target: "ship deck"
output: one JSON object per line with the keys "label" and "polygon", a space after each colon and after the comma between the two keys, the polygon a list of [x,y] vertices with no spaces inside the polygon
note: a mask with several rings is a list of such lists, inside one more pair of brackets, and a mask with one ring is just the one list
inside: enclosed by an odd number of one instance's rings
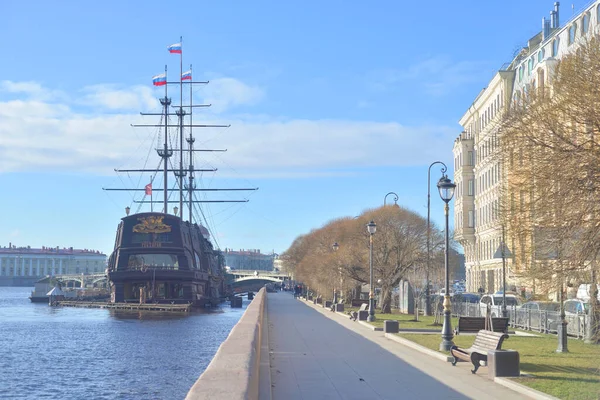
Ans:
{"label": "ship deck", "polygon": [[91,308],[100,308],[121,310],[142,311],[185,312],[189,312],[192,307],[190,304],[168,304],[146,303],[142,304],[136,303],[118,303],[96,302],[74,301],[57,301],[56,306],[68,307]]}

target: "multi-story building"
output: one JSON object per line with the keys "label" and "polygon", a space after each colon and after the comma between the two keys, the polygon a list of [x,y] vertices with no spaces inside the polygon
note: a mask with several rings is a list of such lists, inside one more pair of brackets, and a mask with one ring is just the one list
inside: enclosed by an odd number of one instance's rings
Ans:
{"label": "multi-story building", "polygon": [[[520,103],[529,91],[541,89],[548,85],[558,60],[562,57],[572,52],[592,34],[600,32],[600,1],[594,1],[561,26],[559,22],[559,3],[555,2],[548,21],[543,17],[541,31],[529,40],[509,65],[504,66],[496,73],[487,86],[478,95],[459,122],[463,130],[455,141],[453,148],[456,190],[454,216],[455,221],[455,239],[463,246],[465,257],[467,292],[482,289],[488,293],[502,288],[502,265],[501,248],[504,224],[500,214],[502,197],[511,189],[511,202],[523,201],[524,194],[513,187],[507,187],[510,166],[502,165],[499,153],[499,138],[498,123],[504,112]],[[526,283],[519,278],[523,268],[527,268],[526,243],[507,239],[505,255],[507,270],[507,283],[509,288],[516,287],[525,289]],[[527,149],[522,149],[514,156],[521,163],[525,157]]]}
{"label": "multi-story building", "polygon": [[276,257],[276,253],[268,254],[263,254],[257,249],[235,251],[227,248],[223,251],[223,255],[225,258],[225,263],[228,268],[235,270],[242,270],[273,271],[274,265],[274,261]]}
{"label": "multi-story building", "polygon": [[[104,272],[106,268],[106,255],[97,250],[51,247],[31,248],[30,246],[20,247],[15,246],[10,243],[8,247],[0,247],[0,280],[10,285],[12,281],[17,282],[34,280],[40,277],[48,275],[92,273]],[[13,278],[31,278],[29,279],[17,279]]]}

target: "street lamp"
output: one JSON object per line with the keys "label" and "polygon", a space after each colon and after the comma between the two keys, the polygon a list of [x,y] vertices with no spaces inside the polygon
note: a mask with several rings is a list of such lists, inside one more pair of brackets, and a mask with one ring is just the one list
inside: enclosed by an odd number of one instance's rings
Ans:
{"label": "street lamp", "polygon": [[373,278],[373,258],[372,254],[373,240],[373,235],[376,231],[376,223],[372,220],[367,224],[367,228],[369,235],[369,251],[370,273],[370,281],[369,304],[369,314],[367,320],[369,322],[375,321],[374,301]]}
{"label": "street lamp", "polygon": [[426,278],[426,290],[425,288],[426,297],[425,314],[430,315],[432,314],[430,298],[430,285],[429,281],[430,265],[430,175],[432,166],[436,164],[440,164],[444,167],[441,168],[442,175],[447,171],[447,167],[442,161],[436,161],[431,163],[428,169],[428,175],[427,216],[427,255]]}
{"label": "street lamp", "polygon": [[128,205],[126,208],[125,206],[125,210],[127,217],[130,213],[130,208]]}
{"label": "street lamp", "polygon": [[452,199],[456,185],[445,175],[443,175],[438,182],[437,186],[439,190],[440,196],[445,203],[445,278],[444,313],[444,318],[442,332],[442,341],[440,344],[440,351],[449,351],[454,344],[452,340],[453,336],[451,324],[451,307],[449,285],[449,222],[448,224],[449,209],[448,202]]}
{"label": "street lamp", "polygon": [[[334,283],[333,296],[333,303],[336,304],[337,304],[338,299],[337,296],[337,291]],[[332,247],[334,252],[338,252],[337,251],[339,248],[339,244],[336,242],[335,242]]]}
{"label": "street lamp", "polygon": [[390,192],[386,194],[384,198],[384,207],[386,204],[386,200],[388,196],[393,194],[394,196],[394,205],[398,207],[397,203],[398,199],[398,195],[394,192]]}

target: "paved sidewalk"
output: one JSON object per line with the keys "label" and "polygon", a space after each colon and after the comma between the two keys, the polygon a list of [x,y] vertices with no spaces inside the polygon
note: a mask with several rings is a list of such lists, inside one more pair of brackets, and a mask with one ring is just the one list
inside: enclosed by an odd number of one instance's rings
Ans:
{"label": "paved sidewalk", "polygon": [[362,399],[523,399],[527,398],[513,391],[496,384],[487,378],[487,368],[481,368],[477,376],[470,373],[468,363],[460,363],[455,367],[394,342],[385,338],[382,332],[373,332],[351,320],[325,309],[311,307],[286,292],[268,293],[269,345],[271,369],[272,396],[273,400],[292,399]]}

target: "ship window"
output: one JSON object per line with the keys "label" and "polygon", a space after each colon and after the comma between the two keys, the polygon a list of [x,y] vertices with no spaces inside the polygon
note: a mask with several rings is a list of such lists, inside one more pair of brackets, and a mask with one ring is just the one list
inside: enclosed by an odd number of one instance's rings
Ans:
{"label": "ship window", "polygon": [[127,270],[139,270],[143,271],[147,269],[160,269],[179,270],[178,255],[168,254],[136,254],[129,256]]}

